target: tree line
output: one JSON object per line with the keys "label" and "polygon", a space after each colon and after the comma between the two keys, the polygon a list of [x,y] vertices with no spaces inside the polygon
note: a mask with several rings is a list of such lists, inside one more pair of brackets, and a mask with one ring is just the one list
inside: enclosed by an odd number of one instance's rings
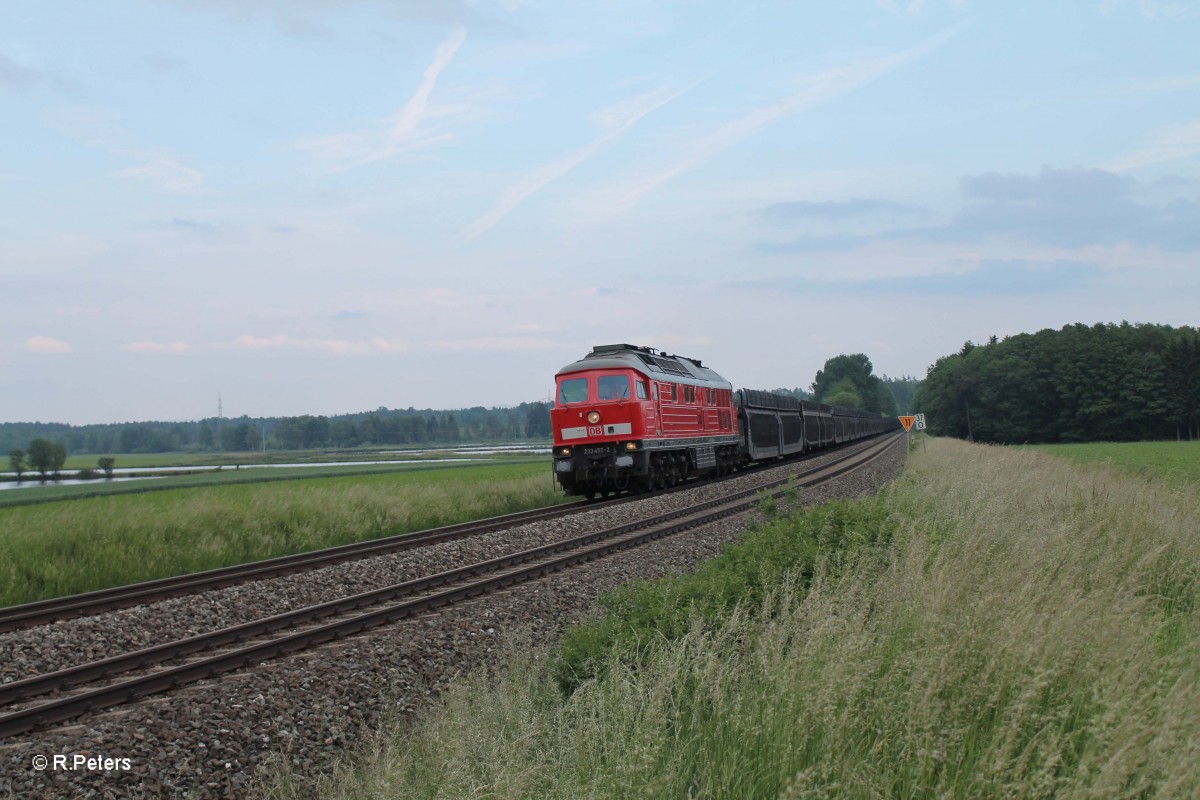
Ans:
{"label": "tree line", "polygon": [[60,443],[54,443],[42,438],[36,438],[28,444],[28,449],[14,448],[9,451],[9,465],[20,481],[25,471],[37,471],[45,478],[51,475],[57,477],[65,463],[67,454],[65,446]]}
{"label": "tree line", "polygon": [[967,341],[957,353],[940,358],[931,368],[917,393],[916,406],[926,414],[930,433],[994,443],[1042,443],[1200,438],[1200,332],[1197,328],[1123,322],[1119,324],[1074,325],[987,341],[983,346]]}
{"label": "tree line", "polygon": [[[291,450],[385,445],[495,443],[550,439],[550,403],[532,402],[513,407],[474,407],[450,410],[378,408],[374,411],[330,416],[208,418],[196,421],[176,422],[154,421],[81,425],[57,423],[0,423],[0,453],[21,449],[33,438],[61,445],[73,454],[192,452],[240,452],[258,450]],[[773,392],[886,414],[910,410],[912,396],[918,382],[910,376],[896,379],[874,376],[871,361],[862,353],[829,358],[809,389],[777,388]]]}
{"label": "tree line", "polygon": [[533,402],[505,408],[474,407],[454,410],[380,409],[369,412],[329,416],[211,418],[185,422],[140,422],[84,425],[80,426],[58,423],[0,423],[0,453],[24,447],[31,439],[41,438],[58,444],[74,454],[196,452],[234,452],[267,449],[277,450],[356,447],[364,445],[455,444],[470,442],[491,443],[550,439],[549,403]]}
{"label": "tree line", "polygon": [[890,416],[911,412],[915,392],[920,383],[916,378],[909,376],[894,378],[875,376],[871,361],[864,353],[840,355],[827,360],[822,369],[817,372],[812,388],[813,399],[824,404],[849,407]]}
{"label": "tree line", "polygon": [[[68,456],[65,445],[40,438],[36,438],[29,443],[28,449],[14,448],[9,451],[9,469],[15,473],[17,481],[21,481],[26,472],[39,472],[42,480],[53,477],[57,481]],[[111,456],[102,456],[97,461],[97,465],[107,478],[112,478],[115,465],[115,458]],[[78,477],[89,479],[96,476],[96,472],[88,467],[79,471]]]}

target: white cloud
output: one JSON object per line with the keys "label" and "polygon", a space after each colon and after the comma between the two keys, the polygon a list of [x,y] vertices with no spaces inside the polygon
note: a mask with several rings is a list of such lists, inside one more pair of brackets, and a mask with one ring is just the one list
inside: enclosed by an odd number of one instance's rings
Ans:
{"label": "white cloud", "polygon": [[381,354],[394,354],[407,352],[410,348],[409,344],[402,340],[390,340],[379,337],[361,340],[298,338],[282,334],[278,334],[267,337],[261,337],[250,335],[242,335],[232,342],[219,346],[233,349],[248,350],[286,350],[315,351],[337,356],[361,356]]}
{"label": "white cloud", "polygon": [[423,129],[423,125],[427,120],[450,113],[449,109],[431,109],[429,99],[441,74],[450,64],[467,37],[465,29],[458,28],[436,48],[433,59],[422,75],[422,80],[416,91],[399,111],[388,120],[386,130],[366,133],[353,132],[309,138],[298,143],[297,147],[319,158],[341,163],[343,167],[348,168],[392,157],[402,150],[426,145],[447,139],[449,135]]}
{"label": "white cloud", "polygon": [[88,147],[105,151],[115,158],[135,165],[114,172],[118,177],[148,180],[171,192],[188,193],[200,191],[204,185],[204,174],[186,163],[183,157],[168,148],[149,146],[138,141],[138,137],[124,128],[120,116],[112,111],[101,107],[76,104],[50,110],[46,115],[46,122],[52,128]]}
{"label": "white cloud", "polygon": [[43,354],[65,354],[73,352],[73,347],[68,343],[51,337],[38,335],[27,338],[24,343],[24,349],[30,353]]}
{"label": "white cloud", "polygon": [[[1200,12],[1194,2],[1174,2],[1170,0],[1136,0],[1136,5],[1143,16],[1152,19],[1167,19],[1176,20],[1196,17]],[[1125,0],[1102,0],[1097,9],[1103,14],[1110,15],[1119,7],[1125,4]]]}
{"label": "white cloud", "polygon": [[560,346],[559,342],[553,340],[528,336],[490,336],[451,340],[445,340],[430,342],[428,347],[435,350],[460,353],[465,352],[496,352],[542,350],[553,349]]}
{"label": "white cloud", "polygon": [[172,342],[163,342],[141,341],[139,342],[132,342],[122,346],[122,350],[130,353],[152,355],[183,355],[195,352],[196,348],[188,343],[178,341]]}
{"label": "white cloud", "polygon": [[494,206],[466,229],[467,238],[475,238],[492,227],[529,197],[550,183],[560,178],[613,143],[630,130],[643,118],[693,88],[694,84],[671,94],[664,86],[652,92],[628,99],[597,113],[594,117],[607,129],[605,133],[578,151],[539,167],[505,190]]}
{"label": "white cloud", "polygon": [[180,156],[167,152],[144,154],[137,158],[143,162],[138,166],[127,168],[114,173],[119,177],[142,178],[152,181],[167,191],[182,193],[190,193],[200,190],[204,184],[204,175],[199,171],[186,165]]}
{"label": "white cloud", "polygon": [[211,346],[218,349],[251,350],[265,351],[274,350],[290,350],[322,353],[335,356],[371,356],[433,351],[458,353],[523,351],[551,349],[560,345],[556,340],[527,335],[501,336],[482,336],[429,340],[421,342],[376,337],[354,340],[293,337],[284,333],[270,336],[243,335],[232,341]]}
{"label": "white cloud", "polygon": [[1107,164],[1104,168],[1114,171],[1125,171],[1200,155],[1200,122],[1194,122],[1189,124],[1173,126],[1162,129],[1146,144],[1137,150]]}

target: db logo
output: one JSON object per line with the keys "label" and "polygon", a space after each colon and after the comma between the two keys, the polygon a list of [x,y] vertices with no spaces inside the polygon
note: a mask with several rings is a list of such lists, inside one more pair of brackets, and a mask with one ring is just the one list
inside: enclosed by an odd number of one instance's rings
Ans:
{"label": "db logo", "polygon": [[588,426],[587,430],[588,436],[597,437],[603,435],[603,430],[602,426]]}

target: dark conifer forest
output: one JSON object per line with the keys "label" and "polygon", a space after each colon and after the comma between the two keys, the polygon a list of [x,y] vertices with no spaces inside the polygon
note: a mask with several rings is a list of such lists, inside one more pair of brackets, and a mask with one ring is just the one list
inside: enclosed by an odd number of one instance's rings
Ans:
{"label": "dark conifer forest", "polygon": [[1076,324],[993,340],[980,346],[968,341],[959,352],[937,360],[916,393],[914,409],[925,413],[931,433],[985,442],[1004,443],[1042,443],[1200,438],[1200,331],[1190,327],[1125,323],[1092,325]]}

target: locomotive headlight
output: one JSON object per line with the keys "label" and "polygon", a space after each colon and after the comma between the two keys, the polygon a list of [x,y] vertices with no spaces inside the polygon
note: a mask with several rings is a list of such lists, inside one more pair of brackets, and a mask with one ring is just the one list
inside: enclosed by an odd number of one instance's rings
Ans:
{"label": "locomotive headlight", "polygon": [[630,441],[625,444],[625,449],[628,451],[636,451],[639,447],[639,443],[635,441]]}
{"label": "locomotive headlight", "polygon": [[556,452],[556,455],[563,457],[567,457],[572,455],[572,448],[569,446],[559,448]]}
{"label": "locomotive headlight", "polygon": [[587,413],[587,419],[588,423],[594,425],[600,423],[600,413],[594,410]]}

